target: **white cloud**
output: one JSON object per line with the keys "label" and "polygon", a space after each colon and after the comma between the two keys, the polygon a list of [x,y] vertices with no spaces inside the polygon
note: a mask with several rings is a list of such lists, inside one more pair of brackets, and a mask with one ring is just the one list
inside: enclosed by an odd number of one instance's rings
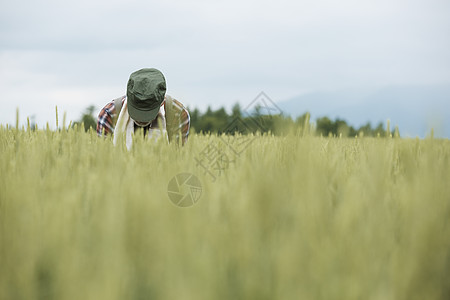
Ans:
{"label": "white cloud", "polygon": [[386,1],[329,0],[315,1],[208,1],[204,0],[186,1],[58,1],[54,0],[30,1],[19,0],[1,3],[0,15],[0,89],[5,96],[0,101],[4,108],[0,113],[0,123],[13,122],[16,105],[25,111],[35,108],[39,119],[53,118],[53,113],[43,113],[29,99],[39,99],[39,107],[46,106],[53,110],[56,103],[64,102],[71,118],[77,118],[85,106],[92,104],[101,106],[109,99],[123,94],[129,74],[142,67],[156,67],[162,70],[168,79],[169,92],[191,106],[230,106],[238,100],[246,104],[263,89],[277,101],[305,92],[357,87],[372,87],[400,84],[450,84],[450,18],[450,4],[446,0]]}

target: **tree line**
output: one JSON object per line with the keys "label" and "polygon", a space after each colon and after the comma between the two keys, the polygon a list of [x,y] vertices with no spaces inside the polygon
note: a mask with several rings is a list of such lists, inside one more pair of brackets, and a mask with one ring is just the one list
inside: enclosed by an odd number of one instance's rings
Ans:
{"label": "tree line", "polygon": [[[294,132],[306,132],[320,136],[328,136],[349,137],[362,136],[375,137],[400,136],[398,127],[391,131],[389,127],[389,120],[386,127],[381,122],[374,126],[369,122],[364,125],[359,127],[355,127],[347,123],[345,120],[337,118],[333,120],[325,116],[317,118],[315,122],[310,122],[310,114],[307,112],[300,116],[294,119],[283,114],[273,115],[263,115],[258,107],[251,113],[244,113],[239,104],[235,104],[232,108],[229,114],[224,107],[214,110],[209,106],[203,113],[197,108],[189,109],[191,126],[191,132],[218,134],[234,134],[237,132],[244,134],[260,132],[261,133],[272,133],[276,135],[283,135]],[[88,106],[79,121],[73,124],[79,124],[84,123],[84,127],[86,131],[90,128],[96,129],[96,118],[93,114],[95,110],[95,106]]]}
{"label": "tree line", "polygon": [[229,134],[233,134],[236,132],[245,133],[256,132],[258,131],[262,133],[270,132],[276,135],[281,135],[302,130],[313,134],[325,136],[340,136],[345,137],[366,136],[371,137],[400,136],[398,127],[391,131],[388,127],[390,126],[388,121],[387,127],[381,122],[374,126],[369,122],[364,125],[359,127],[355,127],[347,123],[345,120],[337,118],[333,120],[325,116],[318,118],[311,124],[310,115],[307,111],[302,115],[294,119],[283,114],[273,115],[263,115],[258,107],[251,114],[243,113],[239,104],[235,104],[232,108],[230,115],[223,107],[213,111],[209,106],[203,113],[198,109],[189,110],[191,121],[191,127],[197,132],[220,134],[224,133]]}

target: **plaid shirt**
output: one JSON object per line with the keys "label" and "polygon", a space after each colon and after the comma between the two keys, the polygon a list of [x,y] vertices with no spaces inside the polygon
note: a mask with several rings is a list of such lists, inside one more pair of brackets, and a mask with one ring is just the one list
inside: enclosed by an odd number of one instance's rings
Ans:
{"label": "plaid shirt", "polygon": [[[166,127],[169,139],[171,142],[174,137],[177,141],[180,133],[181,133],[183,146],[186,142],[189,134],[190,122],[190,117],[188,112],[181,102],[173,99],[172,104],[173,111],[178,118],[177,124],[171,124],[168,121]],[[116,108],[113,99],[101,110],[98,116],[97,127],[97,132],[98,136],[112,134],[114,131],[114,127],[120,112],[116,112]],[[145,131],[158,128],[158,120],[161,116],[159,113],[155,120],[149,125],[144,128]],[[163,106],[167,116],[166,100],[165,99],[161,105]],[[122,105],[127,97],[126,96],[121,97]],[[138,125],[135,125],[135,129],[137,129]]]}

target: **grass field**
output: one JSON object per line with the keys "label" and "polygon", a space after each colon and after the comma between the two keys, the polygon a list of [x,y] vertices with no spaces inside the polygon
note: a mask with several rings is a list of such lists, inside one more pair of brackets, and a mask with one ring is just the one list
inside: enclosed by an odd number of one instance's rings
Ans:
{"label": "grass field", "polygon": [[[193,134],[185,147],[138,140],[129,153],[122,147],[113,147],[111,139],[98,139],[95,134],[73,129],[60,131],[40,130],[34,132],[0,127],[0,299],[331,299],[450,299],[450,141],[435,139],[368,138],[346,139],[291,135],[278,137],[268,135],[247,137],[253,140],[238,157],[232,157],[228,166],[214,182],[195,161],[209,144],[225,150],[223,140],[216,136]],[[167,185],[175,175],[183,172],[193,173],[201,181],[203,192],[198,202],[191,207],[179,208],[168,199]],[[228,142],[239,137],[228,137]]]}

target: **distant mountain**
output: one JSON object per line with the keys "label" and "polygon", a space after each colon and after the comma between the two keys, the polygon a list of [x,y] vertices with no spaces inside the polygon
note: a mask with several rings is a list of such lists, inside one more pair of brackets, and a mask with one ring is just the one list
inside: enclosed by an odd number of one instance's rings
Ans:
{"label": "distant mountain", "polygon": [[294,118],[306,112],[310,112],[312,121],[324,115],[332,119],[338,118],[346,120],[348,124],[358,127],[371,121],[372,127],[382,121],[384,125],[389,118],[392,128],[397,124],[403,137],[425,137],[433,127],[436,136],[450,138],[450,85],[447,86],[395,86],[374,90],[345,90],[333,92],[313,93],[296,97],[276,103],[284,113]]}

